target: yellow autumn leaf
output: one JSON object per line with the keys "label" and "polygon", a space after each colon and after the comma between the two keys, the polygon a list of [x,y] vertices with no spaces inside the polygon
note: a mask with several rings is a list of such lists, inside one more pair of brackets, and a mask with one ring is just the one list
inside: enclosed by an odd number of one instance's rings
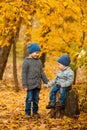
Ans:
{"label": "yellow autumn leaf", "polygon": [[63,2],[64,7],[65,7],[69,4],[67,2]]}
{"label": "yellow autumn leaf", "polygon": [[27,126],[23,126],[18,129],[20,130],[28,130]]}

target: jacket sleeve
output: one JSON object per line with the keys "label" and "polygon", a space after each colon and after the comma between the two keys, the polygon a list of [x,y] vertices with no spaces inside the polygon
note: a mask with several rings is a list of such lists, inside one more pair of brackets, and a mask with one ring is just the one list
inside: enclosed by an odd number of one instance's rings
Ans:
{"label": "jacket sleeve", "polygon": [[48,82],[48,85],[49,87],[55,84],[58,84],[58,76],[56,74],[56,76],[52,81]]}
{"label": "jacket sleeve", "polygon": [[41,63],[40,69],[41,73],[41,78],[44,83],[47,84],[49,80],[48,79],[46,75],[43,70],[41,61],[40,63]]}
{"label": "jacket sleeve", "polygon": [[27,88],[27,76],[28,66],[29,68],[27,61],[25,59],[22,65],[22,84],[23,88]]}
{"label": "jacket sleeve", "polygon": [[49,80],[47,78],[44,72],[42,72],[41,75],[42,81],[46,84],[47,84]]}

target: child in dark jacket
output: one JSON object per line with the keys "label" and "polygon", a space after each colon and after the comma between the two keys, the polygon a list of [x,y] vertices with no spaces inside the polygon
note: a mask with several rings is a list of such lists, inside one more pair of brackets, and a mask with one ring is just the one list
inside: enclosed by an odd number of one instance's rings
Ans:
{"label": "child in dark jacket", "polygon": [[25,58],[22,66],[22,84],[25,91],[27,92],[26,101],[25,111],[27,118],[30,118],[31,116],[31,110],[32,108],[33,113],[34,116],[38,116],[39,117],[38,111],[39,95],[41,87],[41,80],[43,80],[43,82],[47,84],[48,82],[48,80],[44,72],[43,73],[42,64],[39,58],[39,52],[41,49],[37,43],[31,43],[28,47],[29,57]]}
{"label": "child in dark jacket", "polygon": [[[45,85],[45,87],[49,87],[53,85],[54,84],[56,85],[51,89],[50,96],[49,100],[50,100],[48,105],[45,107],[48,109],[54,108],[55,106],[61,108],[65,106],[66,94],[72,84],[74,80],[74,73],[70,67],[69,68],[70,61],[70,57],[68,55],[64,55],[60,57],[59,56],[58,63],[58,67],[60,71],[58,72],[54,80]],[[56,95],[59,90],[60,92],[60,97],[58,102],[56,105]]]}

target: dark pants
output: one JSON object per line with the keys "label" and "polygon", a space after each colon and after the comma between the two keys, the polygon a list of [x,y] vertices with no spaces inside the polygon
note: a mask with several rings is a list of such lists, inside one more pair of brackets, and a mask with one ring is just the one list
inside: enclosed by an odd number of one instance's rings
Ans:
{"label": "dark pants", "polygon": [[60,95],[59,102],[61,103],[65,103],[66,98],[66,94],[69,89],[71,88],[69,87],[61,87],[58,85],[57,85],[51,89],[50,96],[50,102],[56,102],[56,95],[58,91],[60,91]]}
{"label": "dark pants", "polygon": [[[37,113],[38,109],[39,97],[40,89],[36,88],[35,89],[27,91],[26,101],[26,105],[25,112],[28,116],[29,115],[31,114],[31,109],[32,109],[33,113]],[[32,107],[32,108],[31,108],[31,107]]]}

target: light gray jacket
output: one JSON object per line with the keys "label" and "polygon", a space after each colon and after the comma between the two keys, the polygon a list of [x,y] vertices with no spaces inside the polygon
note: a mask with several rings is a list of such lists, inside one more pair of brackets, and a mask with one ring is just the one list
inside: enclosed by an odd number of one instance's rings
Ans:
{"label": "light gray jacket", "polygon": [[63,86],[61,87],[67,87],[71,86],[74,80],[74,73],[70,67],[68,67],[62,71],[59,71],[54,79],[55,80],[53,80],[46,85],[51,86],[54,84],[58,85],[62,84]]}

